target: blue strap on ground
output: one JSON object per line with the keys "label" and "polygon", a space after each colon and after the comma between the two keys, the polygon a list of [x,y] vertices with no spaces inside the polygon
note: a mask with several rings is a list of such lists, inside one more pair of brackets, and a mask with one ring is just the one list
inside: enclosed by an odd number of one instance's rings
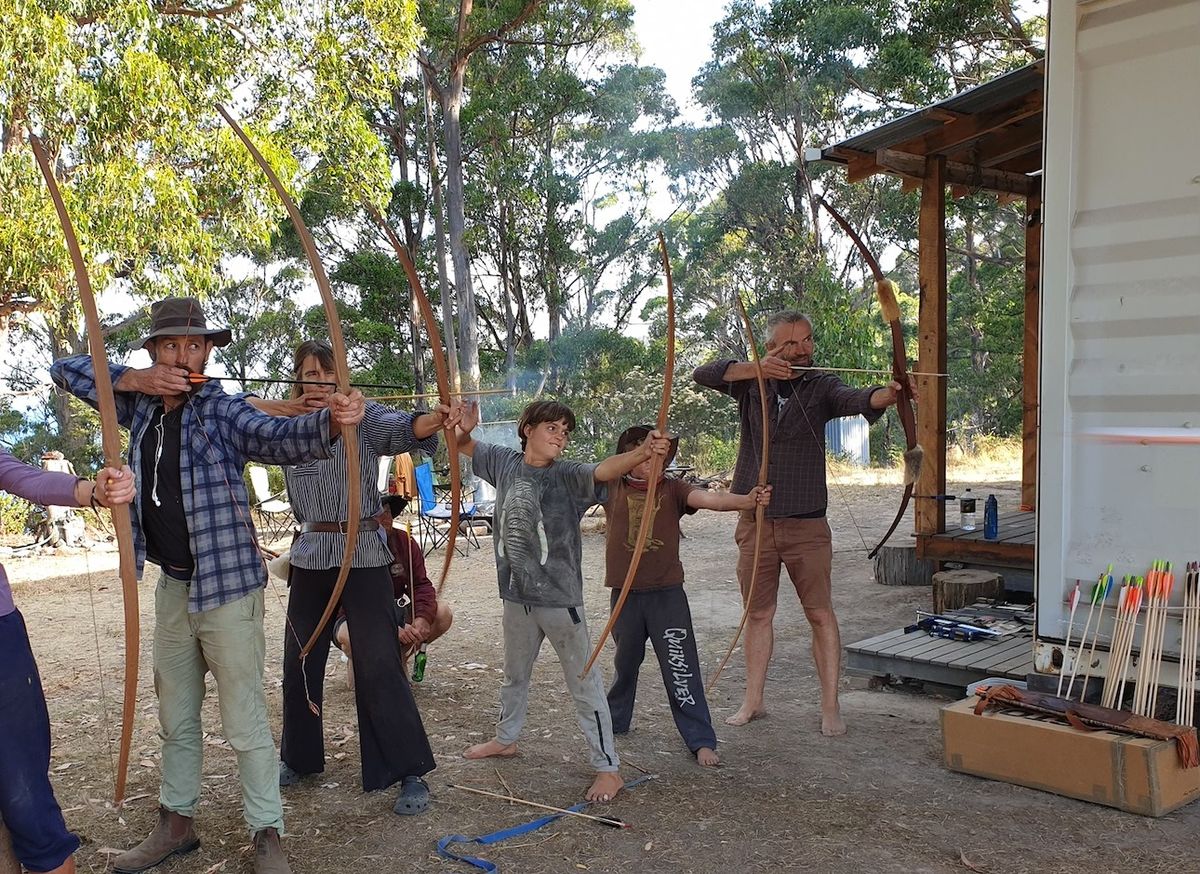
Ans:
{"label": "blue strap on ground", "polygon": [[[452,835],[441,838],[437,844],[438,853],[441,857],[465,863],[490,874],[500,871],[496,864],[488,860],[451,851],[448,847],[453,844],[464,843],[474,843],[483,846],[493,845],[512,838],[522,836],[537,830],[566,815],[561,813],[554,813],[522,824],[489,834],[472,838],[461,835]],[[655,775],[645,775],[624,783],[623,788],[627,790],[654,778]],[[566,809],[574,813],[583,812],[592,802],[584,801]]]}

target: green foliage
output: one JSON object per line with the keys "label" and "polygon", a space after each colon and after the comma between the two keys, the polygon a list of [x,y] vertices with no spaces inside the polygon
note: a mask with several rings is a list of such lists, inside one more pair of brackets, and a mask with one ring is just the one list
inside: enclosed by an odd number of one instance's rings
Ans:
{"label": "green foliage", "polygon": [[[128,293],[134,310],[108,339],[117,356],[129,351],[147,322],[143,304],[171,293],[203,296],[211,322],[230,325],[235,339],[213,362],[240,376],[286,377],[297,341],[329,334],[324,308],[312,305],[311,275],[293,230],[261,172],[213,109],[221,101],[238,117],[298,201],[329,266],[354,373],[362,380],[404,386],[433,381],[427,337],[412,325],[408,281],[362,207],[376,205],[406,242],[435,305],[441,304],[428,138],[445,147],[443,109],[425,110],[424,81],[412,59],[418,45],[437,82],[467,45],[461,124],[467,252],[474,276],[483,383],[516,385],[521,396],[486,401],[488,418],[515,417],[528,398],[555,394],[580,415],[573,454],[602,458],[623,426],[655,418],[665,351],[665,302],[655,236],[664,191],[677,207],[665,224],[676,281],[679,359],[670,427],[682,435],[681,457],[710,473],[731,468],[738,427],[730,399],[691,384],[689,367],[715,356],[745,359],[750,353],[732,302],[745,301],[762,343],[769,313],[798,308],[814,317],[818,365],[888,368],[891,348],[863,261],[837,229],[813,214],[818,193],[832,201],[894,267],[909,337],[916,335],[916,197],[883,176],[849,186],[841,169],[804,165],[800,155],[1038,58],[1045,25],[993,0],[731,0],[713,32],[713,57],[694,81],[694,95],[710,119],[705,126],[681,125],[661,71],[637,57],[630,0],[545,0],[502,41],[491,38],[525,8],[525,0],[476,3],[459,36],[459,4],[444,0],[342,0],[321,4],[196,4],[205,14],[172,14],[161,4],[0,0],[0,287],[0,320],[32,307],[39,348],[58,355],[81,350],[76,290],[57,222],[23,136],[26,126],[40,132],[51,150],[96,290]],[[1014,433],[1021,420],[1022,214],[981,196],[950,204],[950,427],[960,434]],[[50,404],[55,424],[0,418],[29,454],[57,445],[94,447],[95,414],[73,402]],[[903,442],[891,414],[871,429],[873,454],[886,462]],[[71,452],[82,473],[100,462],[95,448]],[[637,319],[646,327],[646,342],[626,336]],[[265,395],[288,390],[251,385]]]}
{"label": "green foliage", "polygon": [[0,492],[0,535],[11,536],[25,533],[28,529],[29,520],[35,509],[32,504],[19,497],[6,493]]}

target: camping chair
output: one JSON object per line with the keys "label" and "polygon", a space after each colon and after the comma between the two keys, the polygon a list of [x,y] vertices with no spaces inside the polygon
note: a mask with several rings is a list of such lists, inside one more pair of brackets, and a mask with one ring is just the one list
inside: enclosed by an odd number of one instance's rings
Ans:
{"label": "camping chair", "polygon": [[270,490],[268,471],[263,467],[249,464],[248,471],[255,499],[252,509],[258,514],[260,522],[266,533],[268,542],[278,539],[289,526],[293,520],[290,503],[284,498],[285,492],[272,494]]}
{"label": "camping chair", "polygon": [[[415,478],[420,502],[419,517],[419,533],[426,542],[425,555],[444,544],[448,539],[451,508],[445,504],[436,500],[431,463],[425,462],[414,469]],[[460,503],[460,530],[464,535],[468,545],[480,546],[472,524],[476,511],[476,505],[472,503]]]}

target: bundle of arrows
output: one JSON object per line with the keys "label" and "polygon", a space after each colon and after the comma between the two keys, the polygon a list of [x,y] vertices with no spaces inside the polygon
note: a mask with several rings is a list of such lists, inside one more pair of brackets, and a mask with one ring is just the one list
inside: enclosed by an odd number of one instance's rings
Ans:
{"label": "bundle of arrows", "polygon": [[1130,660],[1140,607],[1142,602],[1145,581],[1143,577],[1126,575],[1123,579],[1116,601],[1116,613],[1107,671],[1101,699],[1102,706],[1117,709],[1123,696],[1128,666]]}
{"label": "bundle of arrows", "polygon": [[1135,691],[1131,711],[1144,716],[1152,716],[1157,702],[1158,689],[1162,660],[1168,606],[1174,583],[1171,562],[1154,561],[1147,577],[1146,588],[1147,609],[1145,626],[1138,661]]}
{"label": "bundle of arrows", "polygon": [[[1092,587],[1089,607],[1084,628],[1079,641],[1078,649],[1072,661],[1070,678],[1067,687],[1067,698],[1074,697],[1075,682],[1080,666],[1084,661],[1084,651],[1097,605],[1101,607],[1096,619],[1095,631],[1087,659],[1088,668],[1078,698],[1082,702],[1090,676],[1091,668],[1103,616],[1104,605],[1113,583],[1111,562],[1105,572],[1101,573]],[[1064,661],[1061,671],[1065,675],[1066,667],[1065,655],[1070,651],[1068,628],[1068,639],[1064,649]],[[1062,677],[1060,673],[1058,696],[1062,695]]]}
{"label": "bundle of arrows", "polygon": [[1200,641],[1200,562],[1188,562],[1183,589],[1183,612],[1181,624],[1182,630],[1180,650],[1179,680],[1176,713],[1176,723],[1190,727],[1194,721],[1194,701],[1196,688],[1197,646]]}

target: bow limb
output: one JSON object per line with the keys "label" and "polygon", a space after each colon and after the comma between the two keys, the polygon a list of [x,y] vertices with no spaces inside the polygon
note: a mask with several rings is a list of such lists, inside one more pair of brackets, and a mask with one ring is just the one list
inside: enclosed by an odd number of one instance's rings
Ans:
{"label": "bow limb", "polygon": [[[86,265],[75,230],[56,180],[49,156],[43,142],[31,132],[29,137],[33,152],[54,205],[72,263],[84,314],[97,394],[97,403],[101,425],[103,454],[106,466],[120,470],[124,462],[121,450],[121,438],[103,333]],[[129,505],[115,505],[111,510],[119,551],[125,627],[125,664],[122,723],[113,803],[120,806],[124,799],[134,720],[139,665],[140,621],[135,554]]]}
{"label": "bow limb", "polygon": [[[580,675],[584,678],[592,668],[617,621],[631,590],[652,526],[655,515],[659,481],[662,476],[664,457],[655,454],[651,456],[649,478],[639,527],[628,569],[617,600]],[[666,433],[674,374],[675,358],[675,303],[672,274],[665,238],[660,230],[658,237],[660,256],[666,281],[667,301],[667,341],[664,379],[660,404],[656,421],[656,428],[661,435]]]}
{"label": "bow limb", "polygon": [[[760,395],[761,429],[760,460],[757,485],[762,488],[767,485],[769,462],[770,428],[766,384],[753,327],[740,296],[736,296],[735,301],[751,353]],[[706,691],[710,695],[740,640],[746,624],[756,585],[761,554],[765,515],[765,506],[756,503],[755,514],[755,536],[751,577],[744,600],[743,609],[735,634],[728,648],[713,674]]]}
{"label": "bow limb", "polygon": [[905,489],[899,509],[891,525],[884,536],[868,554],[868,558],[873,558],[893,534],[905,515],[923,462],[923,450],[917,442],[915,413],[909,380],[907,359],[900,310],[895,294],[894,284],[886,278],[878,261],[871,252],[862,238],[841,213],[821,196],[816,200],[848,235],[867,263],[875,281],[876,294],[884,321],[888,324],[892,342],[892,377],[900,386],[897,408],[905,435],[904,474]]}
{"label": "bow limb", "polygon": [[[367,205],[368,212],[387,238],[404,270],[428,333],[434,362],[440,403],[449,407],[451,402],[452,392],[448,362],[444,349],[441,333],[431,303],[426,294],[407,249],[392,229],[373,206]],[[448,533],[446,554],[440,579],[435,592],[440,596],[447,581],[454,554],[456,540],[461,520],[461,465],[458,449],[458,440],[455,429],[445,429],[451,485],[450,527]]]}
{"label": "bow limb", "polygon": [[[299,239],[321,296],[328,324],[330,342],[334,355],[335,372],[339,391],[347,395],[351,390],[347,355],[336,301],[314,241],[296,205],[273,169],[243,129],[219,103],[216,108],[266,176],[272,188],[284,206]],[[343,559],[329,600],[309,639],[301,649],[301,659],[305,658],[315,645],[337,606],[351,569],[351,562],[356,548],[361,515],[360,457],[357,428],[353,425],[341,425],[341,439],[347,465],[347,513]]]}

